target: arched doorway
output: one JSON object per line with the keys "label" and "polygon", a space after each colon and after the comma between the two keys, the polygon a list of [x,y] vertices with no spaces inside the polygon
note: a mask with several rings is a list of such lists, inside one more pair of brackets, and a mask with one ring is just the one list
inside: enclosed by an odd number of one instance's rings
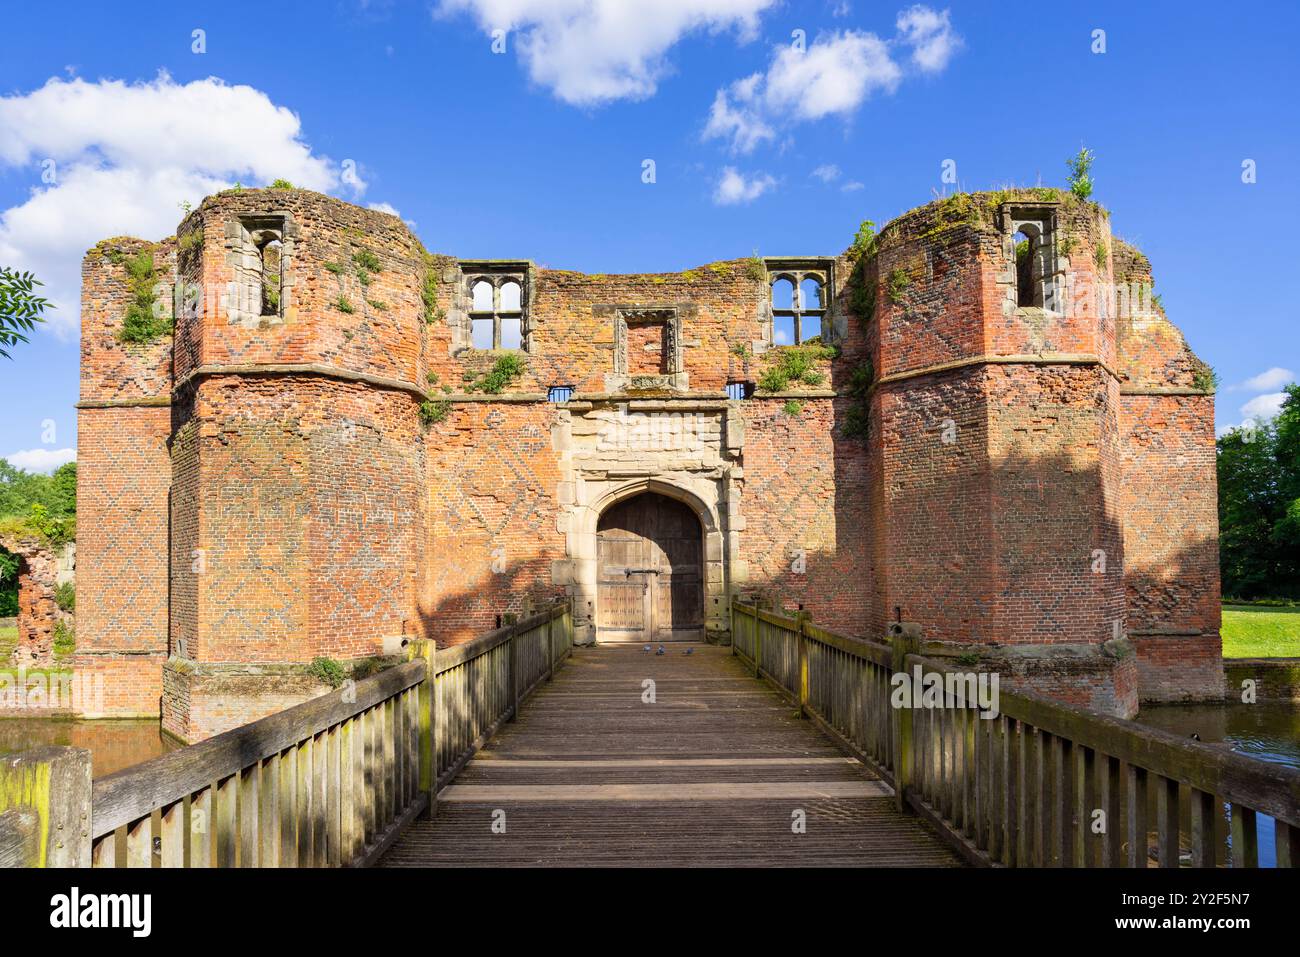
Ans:
{"label": "arched doorway", "polygon": [[658,493],[646,492],[610,506],[600,517],[597,528],[597,640],[646,642],[700,640],[704,638],[704,570],[703,529],[698,518],[688,505]]}

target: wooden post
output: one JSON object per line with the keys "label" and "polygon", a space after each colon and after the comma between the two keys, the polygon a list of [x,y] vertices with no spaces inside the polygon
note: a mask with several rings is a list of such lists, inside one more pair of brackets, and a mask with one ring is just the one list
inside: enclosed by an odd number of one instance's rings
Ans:
{"label": "wooden post", "polygon": [[801,610],[796,613],[796,625],[798,660],[798,688],[797,688],[800,718],[808,717],[809,689],[809,672],[808,643],[806,633],[806,626],[810,616],[806,611]]}
{"label": "wooden post", "polygon": [[411,660],[422,659],[426,664],[426,676],[424,682],[419,685],[417,729],[419,747],[418,760],[418,788],[428,795],[428,806],[424,815],[431,818],[436,812],[436,665],[436,642],[429,640],[415,640],[410,643],[409,654]]}
{"label": "wooden post", "polygon": [[79,748],[46,746],[0,757],[0,867],[89,867],[91,863],[91,751]]}
{"label": "wooden post", "polygon": [[510,633],[507,640],[508,652],[508,683],[511,706],[508,721],[513,722],[517,720],[520,697],[520,685],[518,671],[518,632],[515,626],[518,620],[516,615],[510,613],[503,615],[503,623],[510,627]]}
{"label": "wooden post", "polygon": [[[896,756],[895,781],[895,798],[897,810],[907,813],[910,809],[905,794],[912,788],[915,765],[914,720],[915,711],[913,707],[892,708],[893,722],[894,752]],[[894,674],[903,674],[910,683],[910,678],[907,674],[907,656],[919,653],[920,641],[920,628],[912,623],[894,622],[889,629],[892,651],[892,669]]]}

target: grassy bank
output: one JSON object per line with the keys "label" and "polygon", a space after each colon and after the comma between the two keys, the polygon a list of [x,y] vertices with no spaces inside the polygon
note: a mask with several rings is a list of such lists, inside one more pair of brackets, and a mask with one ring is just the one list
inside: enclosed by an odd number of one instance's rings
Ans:
{"label": "grassy bank", "polygon": [[1222,617],[1223,654],[1225,658],[1262,657],[1300,657],[1300,607],[1280,607],[1223,605]]}

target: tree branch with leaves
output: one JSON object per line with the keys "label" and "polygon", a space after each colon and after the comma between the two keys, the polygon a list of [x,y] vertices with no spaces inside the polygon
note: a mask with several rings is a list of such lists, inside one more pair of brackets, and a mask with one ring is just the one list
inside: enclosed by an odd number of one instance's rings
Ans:
{"label": "tree branch with leaves", "polygon": [[28,341],[27,333],[31,332],[39,322],[43,322],[45,309],[52,308],[46,299],[37,295],[37,288],[43,285],[33,274],[0,266],[0,357],[11,358],[9,348],[18,343]]}

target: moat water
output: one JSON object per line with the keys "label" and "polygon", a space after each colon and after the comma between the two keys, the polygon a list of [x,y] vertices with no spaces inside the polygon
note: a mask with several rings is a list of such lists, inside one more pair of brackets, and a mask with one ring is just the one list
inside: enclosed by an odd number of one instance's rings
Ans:
{"label": "moat water", "polygon": [[86,748],[92,752],[92,776],[98,778],[158,756],[180,746],[176,740],[163,736],[158,720],[118,720],[114,719],[84,720],[55,717],[38,718],[0,718],[0,755],[41,746],[54,745]]}
{"label": "moat water", "polygon": [[[1138,723],[1186,737],[1197,735],[1202,742],[1225,748],[1256,759],[1300,769],[1300,702],[1260,702],[1253,704],[1212,704],[1151,707],[1140,713],[1136,719]],[[1260,866],[1269,867],[1276,865],[1276,849],[1273,819],[1263,814],[1256,816]],[[1184,799],[1184,824],[1187,818]]]}

